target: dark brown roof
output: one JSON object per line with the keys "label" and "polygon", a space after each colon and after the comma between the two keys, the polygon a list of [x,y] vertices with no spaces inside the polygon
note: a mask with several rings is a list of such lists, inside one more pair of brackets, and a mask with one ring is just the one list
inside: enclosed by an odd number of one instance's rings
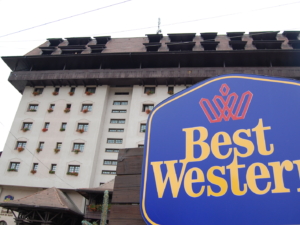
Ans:
{"label": "dark brown roof", "polygon": [[2,202],[1,201],[0,206],[7,208],[35,208],[58,210],[69,211],[69,212],[82,215],[81,211],[80,211],[74,203],[69,199],[67,197],[63,192],[58,189],[54,187],[47,189],[33,194],[20,199],[14,200],[7,202]]}

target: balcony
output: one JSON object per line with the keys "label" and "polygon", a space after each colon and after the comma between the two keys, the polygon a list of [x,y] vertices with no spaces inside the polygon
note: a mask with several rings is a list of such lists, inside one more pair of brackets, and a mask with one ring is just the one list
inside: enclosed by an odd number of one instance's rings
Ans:
{"label": "balcony", "polygon": [[[88,206],[87,204],[85,207],[85,213],[84,218],[87,219],[98,219],[100,220],[101,218],[102,210],[98,211],[91,211]],[[109,219],[110,213],[110,211],[108,211],[107,219]]]}

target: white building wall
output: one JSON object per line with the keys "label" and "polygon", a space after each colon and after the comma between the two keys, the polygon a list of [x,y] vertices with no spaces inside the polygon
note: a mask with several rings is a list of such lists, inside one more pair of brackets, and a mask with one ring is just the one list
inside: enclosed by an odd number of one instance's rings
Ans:
{"label": "white building wall", "polygon": [[[151,104],[156,105],[170,96],[168,92],[168,87],[164,85],[148,87],[155,87],[155,93],[150,95],[144,93],[144,86],[122,87],[110,87],[105,85],[96,87],[96,93],[89,96],[85,94],[86,87],[80,86],[76,88],[73,96],[69,96],[70,87],[60,87],[59,95],[53,96],[54,87],[45,87],[42,95],[34,96],[32,93],[34,89],[26,86],[0,161],[0,185],[3,189],[0,198],[1,202],[6,194],[14,195],[16,199],[26,196],[44,188],[56,187],[63,189],[72,189],[94,187],[109,181],[116,176],[112,174],[108,175],[102,171],[116,171],[116,165],[104,165],[104,160],[117,160],[119,154],[115,152],[106,152],[106,149],[116,149],[137,147],[144,144],[144,133],[140,131],[140,125],[147,122],[148,115],[143,110],[143,104]],[[82,196],[70,192],[70,197],[82,211],[84,207],[84,200]],[[67,175],[68,165],[79,165],[80,169],[78,176]],[[74,143],[85,143],[84,151],[76,154],[72,151]],[[87,132],[82,133],[76,132],[78,123],[89,123]],[[11,162],[21,162],[18,172],[7,171]],[[25,151],[17,152],[16,147],[17,141],[27,141]],[[92,111],[85,113],[81,112],[82,104],[92,104]],[[21,131],[24,122],[33,122],[30,130],[26,132]],[[36,112],[28,112],[29,104],[39,104]],[[125,119],[125,124],[112,124],[110,119]],[[121,144],[112,144],[107,142],[108,139],[123,139]],[[56,174],[48,174],[52,164],[57,164]],[[58,142],[63,143],[60,152],[56,154],[54,150]],[[31,174],[33,163],[39,163],[37,173]],[[109,132],[110,127],[124,129],[124,132]],[[44,147],[42,151],[37,153],[38,142],[44,142]],[[113,101],[127,101],[128,105],[114,105]],[[67,104],[72,104],[70,113],[63,112]],[[174,86],[174,92],[180,92],[185,86]],[[48,131],[42,132],[45,122],[50,123]],[[60,131],[61,123],[67,123],[66,131]],[[54,111],[49,114],[48,110],[51,104],[55,104]],[[126,110],[126,113],[112,113],[112,110]],[[116,95],[115,92],[128,92],[128,95]],[[13,186],[18,188],[9,188]]]}

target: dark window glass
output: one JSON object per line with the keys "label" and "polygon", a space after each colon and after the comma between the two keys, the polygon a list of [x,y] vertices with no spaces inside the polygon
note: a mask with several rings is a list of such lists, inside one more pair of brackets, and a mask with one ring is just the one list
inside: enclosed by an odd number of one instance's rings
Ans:
{"label": "dark window glass", "polygon": [[129,95],[129,92],[115,92],[115,95]]}
{"label": "dark window glass", "polygon": [[147,94],[154,94],[155,92],[155,87],[145,87],[144,89],[144,93]]}
{"label": "dark window glass", "polygon": [[125,119],[112,119],[111,118],[110,123],[115,124],[125,124]]}
{"label": "dark window glass", "polygon": [[155,107],[154,106],[153,104],[149,105],[151,104],[144,104],[143,107],[143,112],[145,112],[147,110],[151,110]]}
{"label": "dark window glass", "polygon": [[37,111],[38,107],[38,104],[30,104],[28,108],[28,111],[33,112]]}
{"label": "dark window glass", "polygon": [[113,105],[128,105],[128,101],[115,101],[114,100]]}
{"label": "dark window glass", "polygon": [[105,149],[105,152],[118,153],[119,153],[119,149]]}

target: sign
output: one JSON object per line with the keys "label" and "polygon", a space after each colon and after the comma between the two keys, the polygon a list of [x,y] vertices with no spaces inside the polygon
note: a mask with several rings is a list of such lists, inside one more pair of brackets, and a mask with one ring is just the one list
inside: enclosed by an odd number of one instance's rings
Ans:
{"label": "sign", "polygon": [[5,202],[9,201],[14,200],[14,196],[10,195],[8,195],[4,197],[4,202]]}
{"label": "sign", "polygon": [[208,79],[170,97],[162,102],[154,108],[148,119],[144,152],[144,157],[141,187],[141,211],[146,224],[175,225],[192,224],[215,225],[264,225],[268,224],[277,225],[300,224],[300,215],[299,211],[300,197],[300,82],[293,80],[252,75],[232,74]]}

